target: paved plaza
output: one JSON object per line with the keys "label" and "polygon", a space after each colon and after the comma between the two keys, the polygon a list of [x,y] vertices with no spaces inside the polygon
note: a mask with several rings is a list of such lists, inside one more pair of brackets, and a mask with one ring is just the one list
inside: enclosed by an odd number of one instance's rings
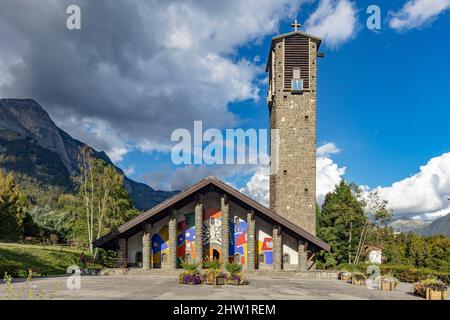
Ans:
{"label": "paved plaza", "polygon": [[[398,300],[421,299],[412,295],[413,284],[400,283],[395,292],[386,292],[378,290],[370,290],[365,286],[357,286],[332,279],[292,279],[272,276],[268,277],[249,277],[250,284],[246,286],[216,286],[200,285],[194,286],[178,284],[176,276],[172,275],[126,275],[124,276],[83,276],[81,280],[81,288],[77,290],[68,290],[66,284],[67,277],[56,277],[33,279],[32,283],[34,298],[40,292],[44,292],[46,297],[52,296],[53,299],[68,299],[72,300],[87,299],[158,299],[191,300],[216,299],[245,300],[276,300],[280,299],[299,300],[311,299],[316,300],[359,300],[363,299]],[[25,286],[23,281],[13,282],[15,294],[22,292],[23,299],[27,299],[27,291],[20,289]],[[6,284],[0,283],[0,299],[8,299]]]}

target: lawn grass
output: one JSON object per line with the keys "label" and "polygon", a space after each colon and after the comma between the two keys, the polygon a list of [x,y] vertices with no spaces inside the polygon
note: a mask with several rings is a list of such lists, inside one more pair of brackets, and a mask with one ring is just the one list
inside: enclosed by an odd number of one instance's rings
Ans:
{"label": "lawn grass", "polygon": [[3,278],[5,270],[17,277],[18,276],[22,277],[26,276],[26,273],[29,268],[36,268],[41,270],[47,275],[56,275],[65,274],[68,266],[75,265],[79,265],[79,257],[81,252],[73,248],[66,248],[66,247],[46,245],[47,246],[38,245],[11,243],[0,243],[0,278]]}

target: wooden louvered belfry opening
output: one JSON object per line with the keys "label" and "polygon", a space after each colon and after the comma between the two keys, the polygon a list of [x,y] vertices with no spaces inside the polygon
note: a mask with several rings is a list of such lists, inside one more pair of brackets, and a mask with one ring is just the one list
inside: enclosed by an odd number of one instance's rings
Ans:
{"label": "wooden louvered belfry opening", "polygon": [[309,74],[310,70],[309,61],[309,43],[310,39],[305,36],[296,34],[285,38],[284,51],[284,90],[290,90],[293,76],[293,72],[294,68],[300,68],[301,79],[303,79],[303,85],[304,89],[309,90],[310,86]]}

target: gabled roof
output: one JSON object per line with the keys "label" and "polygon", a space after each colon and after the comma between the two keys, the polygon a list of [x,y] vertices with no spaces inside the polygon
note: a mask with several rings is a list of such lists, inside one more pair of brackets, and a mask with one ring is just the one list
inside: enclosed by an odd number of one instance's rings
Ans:
{"label": "gabled roof", "polygon": [[204,190],[211,190],[213,188],[226,194],[241,204],[253,209],[256,215],[270,222],[280,225],[283,231],[295,237],[299,237],[303,239],[318,250],[330,251],[330,246],[320,239],[264,206],[225,183],[215,177],[210,176],[200,181],[186,190],[170,198],[140,215],[134,219],[124,224],[114,231],[97,240],[93,243],[95,247],[111,248],[115,246],[114,241],[116,238],[127,237],[141,230],[143,223],[158,220],[169,213],[171,208],[179,208],[186,204],[186,200],[191,201],[193,196],[198,192]]}
{"label": "gabled roof", "polygon": [[299,35],[307,37],[311,39],[316,42],[317,42],[317,51],[322,43],[322,39],[318,37],[296,30],[298,31],[294,31],[276,36],[272,38],[271,47],[269,51],[266,66],[266,72],[268,72],[271,61],[271,54],[272,48],[274,43],[281,39],[292,36],[293,35]]}

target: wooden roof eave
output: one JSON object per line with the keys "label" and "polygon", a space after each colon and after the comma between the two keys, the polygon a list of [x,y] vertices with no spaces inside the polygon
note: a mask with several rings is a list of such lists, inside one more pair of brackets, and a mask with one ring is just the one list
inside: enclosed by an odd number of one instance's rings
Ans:
{"label": "wooden roof eave", "polygon": [[169,213],[174,206],[180,209],[180,201],[183,205],[192,196],[203,189],[208,192],[211,185],[228,194],[245,206],[254,210],[256,215],[265,220],[280,225],[283,231],[296,237],[300,236],[318,250],[322,250],[330,251],[330,246],[326,243],[293,223],[285,218],[277,214],[266,207],[218,179],[214,177],[209,177],[200,181],[186,190],[172,197],[121,226],[116,230],[103,237],[96,240],[93,244],[97,247],[109,247],[111,242],[116,238],[121,236],[125,237],[140,228],[143,223],[150,222],[154,220],[159,219],[163,216]]}

